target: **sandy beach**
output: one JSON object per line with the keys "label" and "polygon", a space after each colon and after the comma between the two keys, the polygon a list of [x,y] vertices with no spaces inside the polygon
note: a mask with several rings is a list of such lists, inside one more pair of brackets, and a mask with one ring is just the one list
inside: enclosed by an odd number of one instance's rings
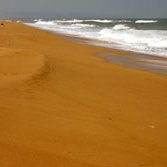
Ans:
{"label": "sandy beach", "polygon": [[151,167],[167,167],[167,75],[164,75],[126,67],[120,65],[108,63],[107,60],[95,55],[101,54],[122,55],[120,56],[133,54],[127,52],[84,45],[67,40],[60,36],[54,35],[50,33],[20,24],[4,22],[4,25],[0,25],[0,167],[142,167],[146,166]]}

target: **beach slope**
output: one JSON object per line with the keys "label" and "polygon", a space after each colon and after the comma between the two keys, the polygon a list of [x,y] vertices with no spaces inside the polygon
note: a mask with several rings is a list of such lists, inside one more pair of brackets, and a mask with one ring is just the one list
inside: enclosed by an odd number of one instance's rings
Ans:
{"label": "beach slope", "polygon": [[4,23],[0,28],[0,166],[5,167],[139,167],[143,166],[156,167],[167,167],[167,76],[128,68],[108,63],[103,59],[95,56],[99,53],[103,53],[115,55],[126,55],[130,53],[83,45],[68,41],[59,36],[55,35],[23,25],[14,23]]}

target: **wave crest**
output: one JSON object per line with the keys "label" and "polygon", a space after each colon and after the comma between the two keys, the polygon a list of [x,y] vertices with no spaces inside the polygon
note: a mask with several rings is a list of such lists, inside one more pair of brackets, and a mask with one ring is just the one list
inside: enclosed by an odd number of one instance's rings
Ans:
{"label": "wave crest", "polygon": [[155,23],[159,21],[157,20],[139,20],[135,21],[135,23]]}
{"label": "wave crest", "polygon": [[116,30],[126,30],[131,28],[126,25],[122,24],[118,24],[116,25],[111,29]]}
{"label": "wave crest", "polygon": [[71,20],[55,20],[56,23],[82,23],[84,21],[82,20],[75,19]]}

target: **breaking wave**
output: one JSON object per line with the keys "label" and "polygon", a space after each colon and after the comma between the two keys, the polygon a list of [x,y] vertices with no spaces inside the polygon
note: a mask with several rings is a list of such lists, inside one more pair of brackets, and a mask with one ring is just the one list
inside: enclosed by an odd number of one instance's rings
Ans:
{"label": "breaking wave", "polygon": [[[167,29],[158,29],[161,25],[158,22],[158,20],[103,20],[95,20],[91,19],[87,20],[81,20],[77,19],[69,20],[55,20],[45,21],[40,19],[38,20],[34,20],[34,23],[29,23],[27,24],[41,29],[47,30],[58,33],[78,36],[79,37],[83,37],[100,41],[104,44],[106,42],[106,46],[108,47],[128,50],[157,55],[167,56]],[[155,27],[157,23],[157,29],[147,29],[150,28],[148,23],[155,23]],[[139,29],[135,26],[139,25],[134,23],[141,23]]]}
{"label": "breaking wave", "polygon": [[118,24],[114,26],[113,29],[116,30],[126,30],[131,28],[126,25],[122,24]]}
{"label": "breaking wave", "polygon": [[157,20],[139,20],[135,21],[135,23],[157,23],[159,21]]}

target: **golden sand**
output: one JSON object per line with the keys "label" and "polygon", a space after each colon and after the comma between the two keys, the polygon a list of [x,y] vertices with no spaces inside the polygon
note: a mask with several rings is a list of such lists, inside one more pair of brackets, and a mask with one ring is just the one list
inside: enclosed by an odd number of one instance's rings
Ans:
{"label": "golden sand", "polygon": [[108,63],[95,55],[98,53],[125,54],[125,52],[110,50],[77,44],[73,42],[66,41],[61,37],[57,36],[19,24],[11,23],[6,23],[0,27],[0,167],[139,167],[143,166],[154,167],[167,167],[167,76],[126,68]]}

